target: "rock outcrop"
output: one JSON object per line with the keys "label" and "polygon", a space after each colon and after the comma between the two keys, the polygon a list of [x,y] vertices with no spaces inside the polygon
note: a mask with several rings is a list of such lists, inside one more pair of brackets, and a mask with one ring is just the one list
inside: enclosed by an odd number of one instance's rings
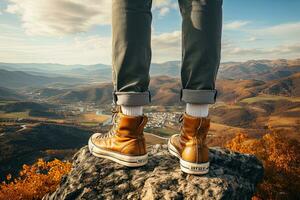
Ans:
{"label": "rock outcrop", "polygon": [[261,163],[254,156],[236,153],[220,148],[210,148],[211,165],[209,174],[200,176],[188,175],[180,171],[178,160],[169,154],[166,145],[155,145],[149,147],[149,161],[146,166],[139,168],[128,168],[108,160],[95,157],[90,154],[87,147],[84,147],[74,155],[73,168],[69,174],[63,178],[59,187],[54,193],[46,195],[43,199],[46,200],[64,200],[87,199],[91,200],[96,199],[169,199],[203,199],[207,200],[212,199],[251,199],[254,193],[257,183],[260,182],[263,176],[263,168]]}

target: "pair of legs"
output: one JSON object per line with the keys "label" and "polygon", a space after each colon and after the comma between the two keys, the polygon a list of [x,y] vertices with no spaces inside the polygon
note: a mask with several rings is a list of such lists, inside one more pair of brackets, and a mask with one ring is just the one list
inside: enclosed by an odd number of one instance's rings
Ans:
{"label": "pair of legs", "polygon": [[[113,95],[115,104],[121,106],[114,116],[114,125],[107,135],[96,133],[89,139],[89,148],[92,154],[98,157],[107,158],[126,166],[133,167],[145,165],[148,159],[143,131],[148,119],[142,112],[142,107],[152,100],[148,89],[149,81],[149,69],[151,61],[151,22],[152,18],[151,11],[152,0],[113,0],[113,78],[114,90]],[[199,105],[215,104],[217,92],[215,88],[215,82],[220,60],[222,13],[222,0],[179,0],[180,11],[182,16],[182,60],[181,77],[182,85],[180,99],[187,103],[187,110],[181,118],[182,125],[179,134],[173,135],[168,142],[168,147],[171,154],[179,158],[182,171],[192,174],[204,174],[208,172],[209,166],[208,148],[205,142],[210,125],[210,120],[207,115],[197,116]]]}
{"label": "pair of legs", "polygon": [[[112,24],[113,30],[113,68],[114,100],[118,105],[133,106],[140,106],[148,104],[151,98],[148,88],[150,78],[149,71],[151,60],[151,25],[152,17],[151,10],[152,0],[113,0]],[[215,89],[215,82],[220,60],[222,16],[222,0],[179,0],[179,5],[182,18],[182,58],[181,79],[182,83],[181,96],[181,100],[187,103],[200,104],[211,104],[215,103],[217,91]]]}

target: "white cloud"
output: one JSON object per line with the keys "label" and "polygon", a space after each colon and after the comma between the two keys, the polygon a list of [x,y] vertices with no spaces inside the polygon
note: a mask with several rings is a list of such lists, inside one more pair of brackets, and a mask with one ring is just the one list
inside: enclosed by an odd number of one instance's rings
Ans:
{"label": "white cloud", "polygon": [[174,3],[174,0],[154,0],[153,3],[153,8],[155,12],[157,10],[160,16],[164,16],[168,14],[172,9],[176,10],[177,8],[177,3],[178,2]]}
{"label": "white cloud", "polygon": [[234,21],[230,22],[224,24],[224,30],[238,30],[252,22],[248,21],[236,20],[238,21]]}
{"label": "white cloud", "polygon": [[278,45],[274,47],[260,47],[260,46],[252,48],[240,47],[235,47],[234,45],[226,46],[222,48],[222,57],[223,61],[243,61],[251,59],[268,59],[289,58],[299,58],[300,52],[300,43],[295,43],[297,44],[289,45]]}
{"label": "white cloud", "polygon": [[[64,35],[85,32],[97,25],[109,25],[111,22],[111,0],[35,0],[8,0],[9,3],[6,9],[6,12],[19,15],[21,17],[22,25],[28,35]],[[165,15],[172,9],[174,9],[173,0],[155,0],[153,4],[153,10],[158,11],[161,16]]]}
{"label": "white cloud", "polygon": [[10,0],[6,10],[7,12],[17,14],[21,16],[22,24],[28,34],[35,35],[60,35],[69,34],[87,31],[93,26],[98,25],[109,24],[111,16],[110,0],[87,0],[83,1],[79,0]]}
{"label": "white cloud", "polygon": [[162,62],[172,60],[179,60],[181,57],[181,31],[173,31],[175,32],[164,33],[152,36],[152,45],[153,51],[152,49],[153,57],[153,62]]}
{"label": "white cloud", "polygon": [[293,23],[287,23],[276,25],[261,29],[262,32],[265,32],[269,34],[274,34],[279,35],[288,34],[292,32],[295,34],[298,34],[299,37],[300,33],[300,22],[297,22]]}
{"label": "white cloud", "polygon": [[5,33],[1,32],[0,35],[0,58],[1,62],[43,62],[69,64],[79,64],[77,63],[88,64],[100,63],[111,64],[111,37],[91,36],[85,36],[71,37],[67,39],[55,39],[57,40],[38,39],[22,35],[22,33],[10,34],[14,32],[12,30]]}
{"label": "white cloud", "polygon": [[294,40],[298,41],[299,40],[300,32],[300,22],[296,22],[292,23],[285,23],[267,27],[259,29],[251,30],[248,31],[254,35],[256,35],[267,39],[271,39],[289,40]]}
{"label": "white cloud", "polygon": [[285,45],[280,45],[267,51],[267,53],[273,53],[278,55],[279,56],[281,55],[294,54],[299,56],[300,54],[300,43],[295,43],[297,44]]}
{"label": "white cloud", "polygon": [[164,7],[160,9],[159,12],[160,16],[164,16],[168,13],[170,12],[170,8],[166,7]]}
{"label": "white cloud", "polygon": [[[13,13],[21,15],[23,26],[28,34],[37,35],[59,35],[75,33],[79,32],[83,32],[87,30],[93,26],[97,24],[107,24],[109,21],[110,15],[107,8],[107,3],[105,3],[93,0],[87,0],[83,2],[78,0],[41,0],[37,1],[29,0],[10,0],[11,4],[7,8],[7,12]],[[99,12],[99,10],[103,10],[103,12]]]}
{"label": "white cloud", "polygon": [[299,41],[300,29],[300,22],[278,24],[276,25],[259,27],[253,28],[256,24],[253,22],[251,22],[251,28],[247,27],[241,27],[241,31],[236,34],[232,34],[231,32],[227,32],[228,28],[224,30],[223,42],[226,38],[226,45],[223,44],[222,53],[222,59],[228,61],[239,61],[251,59],[266,59],[289,58],[299,58],[300,54],[300,45]]}
{"label": "white cloud", "polygon": [[259,38],[254,37],[250,37],[245,41],[252,42],[259,40],[257,39]]}
{"label": "white cloud", "polygon": [[157,35],[152,36],[152,45],[155,45],[156,47],[163,48],[175,47],[179,45],[180,45],[181,35],[181,31],[172,31],[174,32],[164,33]]}

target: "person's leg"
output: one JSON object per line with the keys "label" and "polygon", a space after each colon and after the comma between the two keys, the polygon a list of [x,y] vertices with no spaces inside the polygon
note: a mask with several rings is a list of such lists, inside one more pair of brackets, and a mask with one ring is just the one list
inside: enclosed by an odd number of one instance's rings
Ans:
{"label": "person's leg", "polygon": [[143,133],[144,128],[147,122],[147,118],[142,112],[142,106],[150,102],[150,94],[148,90],[149,80],[149,71],[151,56],[150,40],[151,34],[151,22],[152,18],[151,11],[152,0],[112,0],[112,22],[113,42],[112,46],[113,50],[113,78],[114,90],[113,95],[114,99],[114,103],[118,105],[114,113],[113,118],[114,124],[111,130],[105,135],[98,133],[93,134],[89,141],[89,148],[91,153],[95,156],[112,160],[126,166],[133,167],[145,165],[149,159],[146,150],[145,139]]}
{"label": "person's leg", "polygon": [[180,166],[183,172],[193,174],[204,174],[209,172],[209,157],[208,148],[206,144],[206,138],[210,125],[210,120],[208,116],[208,105],[215,103],[217,92],[215,88],[215,83],[220,61],[221,38],[222,16],[222,0],[179,0],[180,10],[183,18],[182,27],[182,63],[181,78],[182,82],[181,99],[187,103],[186,110],[182,118],[182,127],[179,134],[173,135],[169,140],[168,145],[170,153],[174,155],[180,159]]}
{"label": "person's leg", "polygon": [[182,66],[181,71],[182,89],[181,100],[187,103],[198,104],[212,104],[216,102],[217,91],[215,88],[215,83],[220,61],[221,40],[222,24],[222,0],[179,0],[181,15],[182,13]]}
{"label": "person's leg", "polygon": [[136,114],[140,113],[141,108],[134,109],[130,109],[130,107],[141,106],[148,104],[150,101],[150,94],[148,89],[149,81],[149,71],[151,59],[151,26],[152,16],[151,12],[152,0],[113,0],[112,25],[112,31],[113,41],[112,45],[113,51],[113,78],[114,90],[113,94],[115,104],[123,106],[122,110],[127,113],[132,113],[132,111]]}

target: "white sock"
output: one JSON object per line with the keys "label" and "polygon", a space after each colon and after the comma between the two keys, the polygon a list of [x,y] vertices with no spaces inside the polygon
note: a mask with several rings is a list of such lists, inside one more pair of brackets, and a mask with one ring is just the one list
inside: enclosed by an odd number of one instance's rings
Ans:
{"label": "white sock", "polygon": [[195,117],[207,117],[208,115],[209,108],[209,104],[195,104],[187,103],[186,106],[186,112],[187,114],[192,116]]}
{"label": "white sock", "polygon": [[125,106],[121,105],[121,109],[123,114],[125,115],[134,116],[139,116],[143,115],[143,106]]}

